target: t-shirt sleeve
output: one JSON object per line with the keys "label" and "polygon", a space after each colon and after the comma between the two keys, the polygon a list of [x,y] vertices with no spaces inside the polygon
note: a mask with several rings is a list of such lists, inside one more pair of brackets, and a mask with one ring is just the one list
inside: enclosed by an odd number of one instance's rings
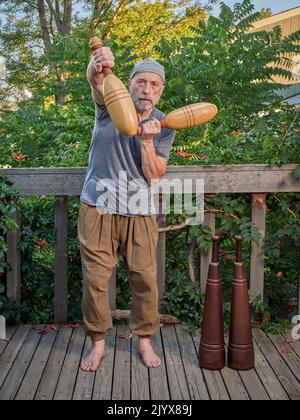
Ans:
{"label": "t-shirt sleeve", "polygon": [[98,105],[96,102],[95,105],[95,113],[96,117],[99,121],[108,117],[109,117],[109,114],[107,109],[105,105]]}
{"label": "t-shirt sleeve", "polygon": [[177,131],[168,129],[163,129],[163,136],[155,146],[156,152],[157,155],[164,158],[168,160],[169,158],[170,153],[174,140]]}

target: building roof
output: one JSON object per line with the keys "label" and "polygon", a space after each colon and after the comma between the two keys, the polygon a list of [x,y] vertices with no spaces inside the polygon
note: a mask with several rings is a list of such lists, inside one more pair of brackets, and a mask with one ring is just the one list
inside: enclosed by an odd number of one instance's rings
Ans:
{"label": "building roof", "polygon": [[289,9],[289,10],[278,13],[267,18],[262,19],[254,23],[253,26],[254,26],[253,31],[257,31],[257,29],[265,29],[263,28],[272,26],[273,28],[278,25],[280,25],[280,23],[284,21],[291,20],[294,24],[295,29],[293,31],[293,27],[286,28],[289,32],[287,35],[297,30],[300,30],[300,7],[295,7],[297,8]]}
{"label": "building roof", "polygon": [[[300,30],[300,6],[292,9],[270,16],[272,17],[265,18],[253,23],[253,28],[248,32],[256,32],[265,30],[268,31],[272,31],[276,26],[280,26],[282,30],[282,35],[285,37],[292,33]],[[295,80],[289,80],[283,77],[275,76],[274,79],[277,82],[286,85],[296,84],[299,83],[299,79],[296,76]],[[300,75],[299,69],[299,63],[300,55],[296,56],[288,55],[295,63],[294,67],[295,71],[292,72],[296,75]]]}

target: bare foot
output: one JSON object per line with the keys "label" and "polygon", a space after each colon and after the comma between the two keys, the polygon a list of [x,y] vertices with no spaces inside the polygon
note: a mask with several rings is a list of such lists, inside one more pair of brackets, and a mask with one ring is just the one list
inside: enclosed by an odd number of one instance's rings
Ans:
{"label": "bare foot", "polygon": [[91,351],[87,358],[83,360],[81,364],[81,368],[83,371],[90,372],[96,372],[99,367],[102,360],[105,355],[105,340],[103,340],[99,341],[93,342]]}
{"label": "bare foot", "polygon": [[146,336],[144,337],[139,337],[139,354],[141,355],[143,362],[147,368],[156,368],[160,366],[161,364],[161,359],[157,356],[152,347],[151,341],[151,337],[150,336]]}

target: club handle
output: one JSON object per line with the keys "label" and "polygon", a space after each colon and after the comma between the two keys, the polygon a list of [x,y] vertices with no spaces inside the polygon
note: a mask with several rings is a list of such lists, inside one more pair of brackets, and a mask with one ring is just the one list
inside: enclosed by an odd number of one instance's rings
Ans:
{"label": "club handle", "polygon": [[218,263],[219,261],[220,243],[220,237],[218,235],[214,235],[212,238],[213,244],[212,259],[212,263]]}
{"label": "club handle", "polygon": [[241,235],[237,235],[236,237],[235,235],[236,245],[236,262],[238,263],[242,263],[242,245],[243,237]]}
{"label": "club handle", "polygon": [[[94,51],[103,47],[103,43],[101,39],[100,38],[95,36],[90,39],[90,47],[92,51]],[[108,66],[103,66],[102,72],[105,77],[112,73],[112,72],[111,68],[107,67]]]}

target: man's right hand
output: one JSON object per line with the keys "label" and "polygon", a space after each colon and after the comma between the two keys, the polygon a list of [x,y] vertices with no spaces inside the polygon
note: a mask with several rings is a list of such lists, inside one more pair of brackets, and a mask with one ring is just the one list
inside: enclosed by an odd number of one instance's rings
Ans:
{"label": "man's right hand", "polygon": [[114,55],[110,48],[108,47],[103,47],[98,49],[93,52],[94,65],[96,70],[98,73],[102,73],[103,69],[103,67],[107,67],[112,68],[115,64],[115,60]]}

